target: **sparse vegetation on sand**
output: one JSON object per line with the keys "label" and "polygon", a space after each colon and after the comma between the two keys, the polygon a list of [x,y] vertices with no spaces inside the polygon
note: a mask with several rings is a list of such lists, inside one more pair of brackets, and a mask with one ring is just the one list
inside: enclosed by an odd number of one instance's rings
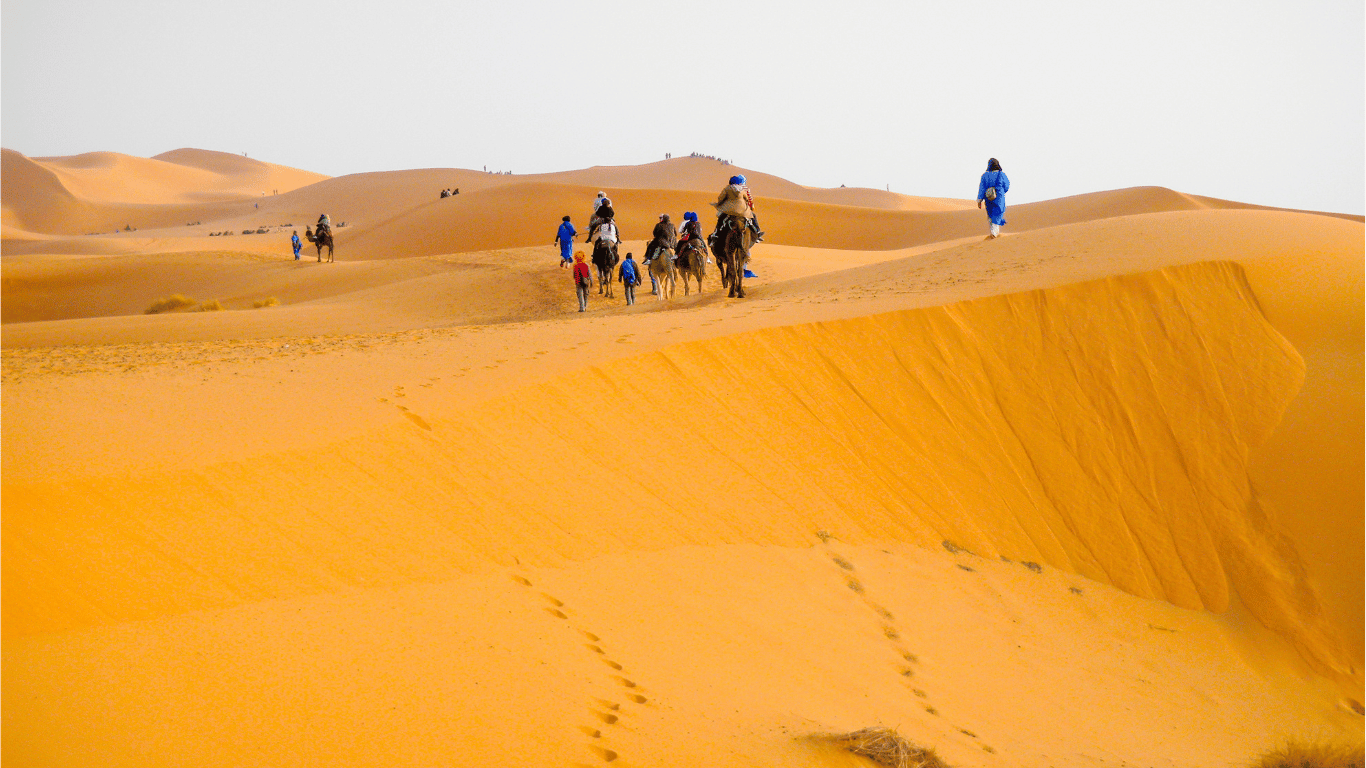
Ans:
{"label": "sparse vegetation on sand", "polygon": [[1311,744],[1291,740],[1284,746],[1267,753],[1251,764],[1251,768],[1362,768],[1366,761],[1363,746]]}
{"label": "sparse vegetation on sand", "polygon": [[207,301],[192,309],[189,311],[196,312],[221,311],[225,309],[223,305],[218,300],[214,299],[214,300]]}
{"label": "sparse vegetation on sand", "polygon": [[196,306],[196,300],[187,297],[179,294],[176,294],[169,297],[163,298],[156,301],[144,311],[145,314],[156,314],[183,310],[187,308]]}
{"label": "sparse vegetation on sand", "polygon": [[891,768],[950,768],[932,749],[917,746],[900,735],[895,729],[884,727],[872,727],[842,734],[826,733],[814,734],[810,737],[816,741],[832,744],[854,754],[865,757],[877,764]]}
{"label": "sparse vegetation on sand", "polygon": [[280,301],[275,297],[268,297],[266,298],[256,300],[253,304],[253,308],[263,308],[267,307],[278,306]]}

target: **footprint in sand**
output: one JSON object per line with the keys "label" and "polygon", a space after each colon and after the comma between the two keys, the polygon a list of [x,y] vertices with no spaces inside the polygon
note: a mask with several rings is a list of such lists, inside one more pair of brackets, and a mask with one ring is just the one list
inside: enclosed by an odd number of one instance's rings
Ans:
{"label": "footprint in sand", "polygon": [[618,757],[618,753],[610,749],[596,745],[590,745],[590,749],[601,758],[604,762],[614,762]]}
{"label": "footprint in sand", "polygon": [[417,426],[427,431],[432,431],[432,427],[423,418],[404,409],[404,416],[406,417]]}

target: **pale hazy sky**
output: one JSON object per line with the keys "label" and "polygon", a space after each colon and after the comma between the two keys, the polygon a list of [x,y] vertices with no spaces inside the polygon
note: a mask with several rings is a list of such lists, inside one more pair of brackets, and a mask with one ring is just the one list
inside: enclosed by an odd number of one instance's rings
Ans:
{"label": "pale hazy sky", "polygon": [[813,186],[870,186],[918,195],[972,197],[988,156],[999,158],[1012,181],[1011,203],[1145,184],[1266,205],[1361,213],[1366,209],[1366,5],[1360,0],[1297,0],[1290,2],[937,0],[933,2],[533,2],[175,1],[5,0],[0,9],[0,144],[33,157],[108,150],[146,157],[181,146],[227,151],[332,175],[426,167],[484,167],[524,173],[640,163],[698,151]]}

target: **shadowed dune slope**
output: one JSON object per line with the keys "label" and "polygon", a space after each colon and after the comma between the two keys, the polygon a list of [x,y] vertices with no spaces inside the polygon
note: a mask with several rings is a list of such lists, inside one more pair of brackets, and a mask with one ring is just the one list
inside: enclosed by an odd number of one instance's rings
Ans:
{"label": "shadowed dune slope", "polygon": [[[946,540],[984,556],[1039,561],[1183,607],[1224,611],[1235,591],[1265,624],[1293,638],[1320,668],[1345,677],[1353,672],[1288,544],[1256,509],[1247,479],[1249,454],[1267,440],[1304,377],[1303,362],[1262,317],[1240,268],[1227,263],[1196,265],[1093,283],[843,321],[776,328],[683,345],[594,367],[496,399],[471,411],[383,430],[335,445],[325,468],[302,456],[267,456],[194,469],[47,483],[5,483],[5,624],[7,633],[26,634],[349,587],[435,580],[519,558],[545,566],[627,550],[724,543],[808,545],[817,529],[854,543],[887,539],[934,546]],[[660,431],[642,422],[602,422],[591,417],[599,400],[637,397],[670,402],[687,427]],[[701,486],[692,472],[663,472],[646,487],[618,483],[614,458],[645,446],[668,462],[710,468]],[[611,494],[584,494],[583,487],[614,488]]]}

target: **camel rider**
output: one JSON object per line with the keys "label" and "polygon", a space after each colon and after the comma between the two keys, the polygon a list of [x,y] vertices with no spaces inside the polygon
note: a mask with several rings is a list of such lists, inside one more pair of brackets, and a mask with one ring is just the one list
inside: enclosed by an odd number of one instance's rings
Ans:
{"label": "camel rider", "polygon": [[594,240],[594,236],[599,226],[606,222],[610,222],[614,220],[615,213],[609,198],[603,197],[600,203],[595,203],[595,212],[590,222],[588,238],[585,242],[590,242]]}
{"label": "camel rider", "polygon": [[721,192],[716,203],[710,203],[718,212],[717,226],[712,236],[712,242],[716,239],[728,217],[735,217],[743,219],[747,227],[753,232],[756,242],[762,242],[764,233],[759,229],[755,212],[753,198],[743,175],[737,175],[730,178],[729,183]]}
{"label": "camel rider", "polygon": [[324,231],[330,232],[331,226],[330,218],[325,212],[319,216],[317,227],[318,235],[321,236]]}
{"label": "camel rider", "polygon": [[655,226],[652,233],[652,239],[646,249],[646,257],[642,263],[647,265],[660,253],[665,251],[672,252],[677,245],[677,231],[668,214],[660,214],[659,221]]}
{"label": "camel rider", "polygon": [[679,255],[689,242],[697,242],[705,254],[707,246],[703,238],[697,213],[689,211],[684,214],[684,225],[680,231],[678,243],[675,249],[675,254]]}
{"label": "camel rider", "polygon": [[610,205],[610,201],[606,196],[604,192],[599,191],[593,203],[593,211],[590,215],[589,220],[589,230],[590,234],[600,221],[598,210],[605,204]]}
{"label": "camel rider", "polygon": [[614,245],[620,241],[620,236],[619,231],[614,221],[611,217],[605,217],[598,225],[589,236],[589,241],[594,242],[601,241],[610,245]]}

